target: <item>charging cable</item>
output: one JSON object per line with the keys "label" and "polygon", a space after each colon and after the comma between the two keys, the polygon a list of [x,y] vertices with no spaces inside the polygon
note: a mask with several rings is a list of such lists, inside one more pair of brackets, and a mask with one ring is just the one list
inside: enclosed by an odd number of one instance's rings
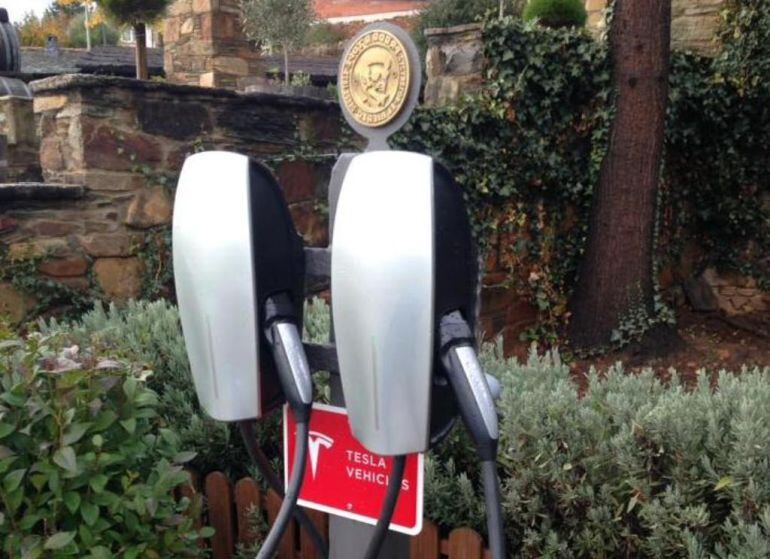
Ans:
{"label": "charging cable", "polygon": [[404,474],[406,459],[406,455],[398,455],[393,457],[393,463],[390,475],[385,499],[382,510],[374,531],[367,548],[364,559],[376,559],[379,555],[390,525],[395,509],[399,495]]}
{"label": "charging cable", "polygon": [[[269,486],[281,498],[285,498],[285,489],[283,483],[274,471],[268,459],[256,442],[256,434],[253,421],[240,421],[239,428],[248,453],[258,470]],[[315,525],[302,508],[296,507],[293,516],[307,533],[320,556],[324,559],[328,559],[328,546]]]}
{"label": "charging cable", "polygon": [[500,485],[497,469],[498,424],[493,396],[474,347],[474,339],[470,328],[460,312],[454,311],[442,317],[440,325],[440,351],[441,361],[449,381],[453,388],[463,421],[476,446],[478,456],[481,460],[489,541],[493,559],[505,559],[505,535],[503,526]]}
{"label": "charging cable", "polygon": [[272,350],[278,376],[285,397],[294,414],[296,425],[295,459],[292,468],[292,475],[286,488],[285,495],[277,516],[256,559],[272,559],[295,511],[304,475],[308,451],[309,424],[312,400],[312,384],[310,370],[300,337],[294,306],[286,294],[280,294],[267,299],[265,306],[265,335]]}

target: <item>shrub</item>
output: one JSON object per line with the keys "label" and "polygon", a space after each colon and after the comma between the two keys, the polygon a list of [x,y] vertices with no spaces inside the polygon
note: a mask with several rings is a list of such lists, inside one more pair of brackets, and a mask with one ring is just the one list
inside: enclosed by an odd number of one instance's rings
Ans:
{"label": "shrub", "polygon": [[[424,31],[430,28],[448,27],[476,22],[489,13],[499,13],[500,0],[438,0],[431,3],[426,9],[421,12],[416,26],[412,34],[417,44],[424,49],[426,45]],[[521,13],[521,6],[525,0],[503,0],[503,6],[505,15],[517,15]]]}
{"label": "shrub", "polygon": [[[675,374],[667,385],[649,371],[636,376],[627,374],[618,364],[601,376],[592,372],[584,395],[570,377],[570,369],[555,352],[540,357],[533,353],[526,364],[500,357],[500,348],[485,347],[482,357],[486,370],[502,380],[503,392],[499,405],[501,420],[500,462],[507,532],[516,557],[767,557],[770,552],[770,475],[770,370],[743,370],[739,376],[724,372],[714,376],[701,372],[693,386],[685,386]],[[467,501],[470,490],[461,470],[451,472],[451,462],[428,468],[426,495],[426,514],[449,528],[463,523],[484,530],[482,516],[472,502],[456,508],[443,492],[448,490]],[[469,476],[477,495],[479,480]],[[442,475],[430,473],[444,467]]]}
{"label": "shrub", "polygon": [[60,337],[32,334],[25,339],[0,342],[0,539],[4,556],[12,558],[77,556],[92,559],[115,557],[195,557],[201,555],[195,540],[211,534],[209,529],[197,532],[187,511],[191,504],[187,499],[176,500],[172,491],[187,479],[181,465],[192,457],[191,453],[179,451],[179,437],[161,423],[157,413],[158,396],[145,385],[147,372],[115,360],[99,360],[96,353],[76,347],[62,348]]}
{"label": "shrub", "polygon": [[[158,412],[168,423],[176,427],[183,447],[197,452],[190,465],[202,475],[215,470],[226,472],[233,480],[248,473],[250,462],[236,425],[212,420],[199,406],[192,379],[177,307],[164,300],[152,301],[131,301],[122,310],[113,305],[105,307],[100,303],[74,323],[60,323],[54,319],[38,323],[39,330],[46,335],[58,334],[72,344],[97,348],[101,353],[142,363],[154,372],[147,382],[159,395]],[[315,342],[328,341],[330,319],[327,305],[320,300],[315,300],[307,305],[305,315],[305,338]],[[260,421],[257,430],[261,443],[269,454],[278,454],[279,417],[275,414]],[[328,385],[322,376],[317,390],[328,398]]]}
{"label": "shrub", "polygon": [[522,13],[524,21],[536,20],[543,25],[554,28],[574,26],[583,27],[587,20],[587,13],[582,0],[530,0]]}

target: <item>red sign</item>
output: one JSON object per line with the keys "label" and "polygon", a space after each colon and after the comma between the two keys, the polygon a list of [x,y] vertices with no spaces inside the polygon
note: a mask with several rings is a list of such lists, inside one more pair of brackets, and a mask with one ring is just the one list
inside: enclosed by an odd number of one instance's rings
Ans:
{"label": "red sign", "polygon": [[[379,517],[385,496],[392,464],[392,457],[384,457],[366,450],[352,434],[345,409],[322,404],[314,404],[310,424],[308,458],[301,491],[298,502],[303,506],[373,525]],[[412,454],[407,457],[400,493],[390,529],[410,535],[417,535],[422,530],[423,508],[423,454]],[[285,474],[287,485],[295,453],[296,424],[292,413],[284,407],[284,454]]]}

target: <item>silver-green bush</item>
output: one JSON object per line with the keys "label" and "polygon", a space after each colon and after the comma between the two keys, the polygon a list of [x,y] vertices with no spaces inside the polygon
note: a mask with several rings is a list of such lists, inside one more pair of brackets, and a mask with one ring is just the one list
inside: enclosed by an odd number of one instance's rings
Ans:
{"label": "silver-green bush", "polygon": [[[481,354],[486,370],[500,379],[504,388],[499,405],[501,421],[500,466],[508,537],[517,557],[610,557],[765,558],[770,556],[770,370],[742,370],[739,375],[723,372],[715,377],[703,372],[694,386],[685,386],[676,375],[665,384],[651,372],[627,374],[619,364],[602,375],[593,372],[582,394],[557,352],[531,356],[526,363],[502,357],[501,346],[486,345]],[[190,379],[176,308],[163,302],[133,303],[123,310],[98,308],[67,329],[53,322],[40,326],[44,331],[65,331],[72,340],[112,349],[118,356],[138,357],[156,371],[150,382],[160,396],[160,411],[182,430],[183,447],[205,455],[198,467],[238,473],[248,463],[235,433],[205,417],[198,407]],[[442,445],[431,452],[426,463],[426,515],[447,529],[465,525],[484,531],[484,515],[473,448],[463,429],[456,428]],[[318,299],[305,307],[305,339],[316,342],[327,341],[330,323],[328,306]],[[263,442],[278,448],[278,432],[275,420],[262,430]]]}

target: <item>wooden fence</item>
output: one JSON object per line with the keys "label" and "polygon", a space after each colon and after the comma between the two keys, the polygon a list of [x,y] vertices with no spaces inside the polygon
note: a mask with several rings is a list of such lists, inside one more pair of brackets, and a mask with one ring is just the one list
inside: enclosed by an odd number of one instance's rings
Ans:
{"label": "wooden fence", "polygon": [[[233,484],[222,472],[212,472],[202,482],[194,473],[190,473],[190,482],[181,488],[180,493],[192,499],[203,497],[205,501],[205,518],[195,519],[199,525],[207,525],[215,528],[215,534],[206,542],[212,552],[213,559],[233,559],[237,543],[249,544],[254,542],[255,536],[251,530],[249,516],[255,507],[265,513],[269,523],[273,523],[281,504],[281,498],[271,490],[265,494],[254,479],[246,477]],[[447,539],[441,539],[438,527],[426,519],[421,533],[410,540],[410,559],[491,559],[490,551],[484,549],[484,539],[474,530],[467,528],[458,528],[450,532]],[[320,558],[309,536],[292,520],[282,541],[278,555],[279,559],[315,559]],[[323,537],[328,541],[328,516],[321,512],[304,509]]]}

